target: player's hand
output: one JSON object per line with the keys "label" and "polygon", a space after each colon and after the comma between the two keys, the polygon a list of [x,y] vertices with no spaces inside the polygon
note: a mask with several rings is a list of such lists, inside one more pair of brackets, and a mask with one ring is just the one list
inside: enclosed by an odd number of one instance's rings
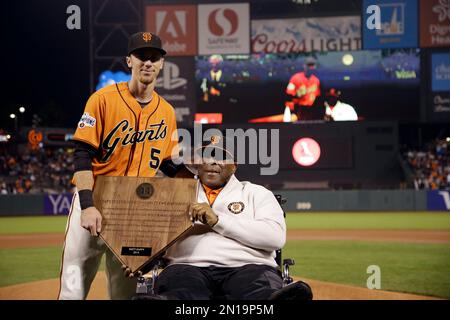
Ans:
{"label": "player's hand", "polygon": [[94,207],[90,207],[83,210],[81,212],[81,226],[86,229],[90,232],[92,236],[98,236],[98,235],[101,231],[102,217],[99,211]]}
{"label": "player's hand", "polygon": [[199,221],[212,227],[218,222],[218,217],[214,212],[208,203],[191,203],[189,212],[190,212],[192,222]]}
{"label": "player's hand", "polygon": [[142,277],[142,273],[143,272],[139,271],[136,273],[132,273],[130,268],[125,265],[122,265],[121,267],[124,275],[125,277],[132,278],[136,276],[140,277],[141,275]]}

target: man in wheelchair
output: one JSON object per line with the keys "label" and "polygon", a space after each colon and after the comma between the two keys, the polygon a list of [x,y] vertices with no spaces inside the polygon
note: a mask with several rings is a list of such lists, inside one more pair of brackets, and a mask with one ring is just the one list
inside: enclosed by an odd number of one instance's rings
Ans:
{"label": "man in wheelchair", "polygon": [[155,294],[159,297],[168,299],[201,300],[220,299],[241,300],[296,299],[312,299],[310,287],[303,283],[295,283],[283,288],[283,281],[275,259],[275,251],[284,246],[286,239],[286,227],[283,210],[272,192],[259,185],[239,181],[234,174],[238,166],[232,155],[225,149],[212,143],[196,150],[195,155],[200,155],[201,161],[197,161],[189,167],[199,177],[198,201],[190,205],[190,215],[194,225],[190,232],[168,249],[164,257],[168,265],[157,278],[154,289]]}

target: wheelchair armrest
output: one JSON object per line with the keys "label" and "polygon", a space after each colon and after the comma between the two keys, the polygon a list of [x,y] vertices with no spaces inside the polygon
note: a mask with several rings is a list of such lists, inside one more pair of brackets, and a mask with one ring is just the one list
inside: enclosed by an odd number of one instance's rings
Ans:
{"label": "wheelchair armrest", "polygon": [[160,271],[168,265],[167,261],[160,254],[157,259],[151,260],[153,261],[140,270],[143,272],[143,275],[137,278],[136,294],[141,295],[154,295],[155,284],[158,277]]}
{"label": "wheelchair armrest", "polygon": [[287,266],[295,265],[295,263],[294,259],[283,259],[283,265],[289,265]]}
{"label": "wheelchair armrest", "polygon": [[289,276],[289,266],[294,265],[295,265],[295,261],[292,259],[283,259],[282,273],[283,285],[285,286],[293,282],[293,278]]}
{"label": "wheelchair armrest", "polygon": [[281,195],[277,194],[276,193],[275,197],[280,205],[284,205],[287,201],[287,199],[282,197]]}

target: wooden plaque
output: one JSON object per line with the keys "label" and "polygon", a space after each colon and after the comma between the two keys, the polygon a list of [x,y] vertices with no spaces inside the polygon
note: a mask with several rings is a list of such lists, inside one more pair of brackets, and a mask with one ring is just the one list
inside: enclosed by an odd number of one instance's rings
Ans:
{"label": "wooden plaque", "polygon": [[103,216],[102,229],[100,236],[120,261],[134,272],[141,270],[155,258],[159,256],[182,235],[192,227],[188,211],[190,202],[196,202],[197,180],[193,179],[153,178],[137,177],[119,177],[97,176],[94,191],[94,204]]}

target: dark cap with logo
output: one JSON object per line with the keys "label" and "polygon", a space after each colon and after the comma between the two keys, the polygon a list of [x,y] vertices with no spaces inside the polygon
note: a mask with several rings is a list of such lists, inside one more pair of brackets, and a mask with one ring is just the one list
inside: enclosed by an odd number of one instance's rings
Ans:
{"label": "dark cap with logo", "polygon": [[213,158],[219,161],[231,162],[234,163],[235,161],[235,156],[226,148],[234,148],[234,145],[232,145],[232,140],[228,139],[221,135],[212,135],[209,142],[206,143],[201,146],[194,149],[194,161],[198,161],[202,162],[206,158]]}
{"label": "dark cap with logo", "polygon": [[139,32],[131,35],[128,44],[128,57],[134,51],[140,49],[146,48],[150,48],[155,49],[159,51],[165,56],[166,52],[162,47],[162,42],[160,38],[156,35],[152,33],[148,32]]}
{"label": "dark cap with logo", "polygon": [[317,63],[316,59],[312,56],[308,56],[305,60],[305,64],[308,65],[316,65]]}
{"label": "dark cap with logo", "polygon": [[[189,147],[182,147],[183,151],[183,162],[187,169],[193,173],[198,175],[198,166],[204,163],[209,163],[213,159],[220,163],[229,164],[237,164],[236,149],[232,143],[232,139],[228,139],[221,135],[213,135],[210,137],[210,141],[199,146],[193,148]],[[231,153],[227,148],[230,148],[230,146],[233,149]]]}

